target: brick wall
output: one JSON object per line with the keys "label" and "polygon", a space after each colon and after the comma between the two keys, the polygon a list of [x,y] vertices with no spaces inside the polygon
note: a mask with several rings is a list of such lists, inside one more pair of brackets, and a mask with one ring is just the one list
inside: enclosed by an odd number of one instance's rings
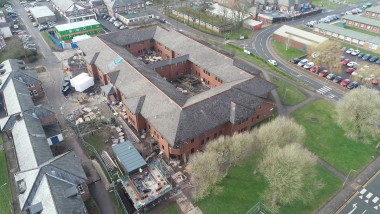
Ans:
{"label": "brick wall", "polygon": [[27,86],[33,99],[34,100],[39,99],[45,96],[45,93],[41,82],[35,82],[34,84],[28,85]]}
{"label": "brick wall", "polygon": [[219,86],[223,84],[223,81],[219,79],[216,75],[212,74],[206,70],[193,63],[192,62],[190,67],[191,69],[191,74],[198,77],[200,80],[204,82],[211,87],[215,87]]}
{"label": "brick wall", "polygon": [[178,75],[189,74],[190,72],[190,63],[189,61],[185,61],[173,65],[169,65],[165,66],[155,69],[155,71],[163,77],[167,78],[169,80],[176,79]]}
{"label": "brick wall", "polygon": [[374,19],[380,19],[380,13],[375,13],[367,11],[366,10],[363,14],[363,16]]}
{"label": "brick wall", "polygon": [[276,41],[277,41],[285,45],[288,43],[289,43],[289,46],[300,50],[304,50],[304,46],[306,46],[302,43],[298,42],[291,39],[286,38],[277,34],[273,34],[272,38]]}
{"label": "brick wall", "polygon": [[127,50],[136,57],[141,55],[145,52],[149,50],[153,49],[154,45],[155,42],[152,40],[146,40],[141,42],[132,44],[126,46],[126,50]]}

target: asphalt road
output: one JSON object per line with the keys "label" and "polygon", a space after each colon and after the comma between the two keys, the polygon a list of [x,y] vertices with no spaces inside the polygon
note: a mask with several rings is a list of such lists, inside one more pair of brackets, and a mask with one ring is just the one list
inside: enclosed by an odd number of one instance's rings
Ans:
{"label": "asphalt road", "polygon": [[314,90],[319,93],[327,97],[333,101],[339,100],[347,90],[336,84],[323,78],[317,76],[308,71],[301,69],[289,64],[279,57],[278,58],[271,48],[271,44],[270,44],[272,33],[283,25],[299,25],[304,24],[312,20],[318,20],[329,15],[337,14],[357,7],[363,3],[355,5],[350,5],[347,7],[337,9],[333,11],[324,12],[320,14],[312,15],[303,19],[286,22],[275,24],[261,31],[255,36],[253,41],[251,47],[246,47],[246,49],[255,53],[265,59],[274,59],[279,62],[278,68],[279,68],[309,86]]}
{"label": "asphalt road", "polygon": [[[39,61],[37,65],[45,66],[50,78],[50,82],[43,82],[43,86],[45,91],[46,97],[50,106],[54,109],[57,117],[60,121],[61,124],[64,124],[64,119],[60,113],[60,108],[66,101],[61,92],[63,77],[63,72],[61,60],[57,58],[43,38],[37,28],[32,26],[32,24],[28,17],[25,9],[19,3],[19,1],[13,0],[14,6],[19,15],[19,19],[21,19],[23,24],[23,29],[27,31],[32,36],[34,41],[38,47],[38,51],[45,57]],[[96,199],[94,200],[102,202],[98,204],[103,213],[115,213],[113,204],[108,194],[102,194],[106,191],[104,186],[99,181],[98,184],[93,186],[91,190],[95,193],[91,195]],[[82,164],[89,168],[93,168],[91,161],[87,156],[83,148],[77,138],[71,137],[69,141],[68,138],[64,143],[74,150],[75,154],[80,158]],[[93,172],[96,170],[91,170],[89,171]]]}
{"label": "asphalt road", "polygon": [[358,191],[344,207],[344,208],[337,212],[337,213],[342,214],[371,214],[380,213],[380,172],[378,172],[374,178],[367,183],[368,184],[363,187],[365,188],[360,188]]}

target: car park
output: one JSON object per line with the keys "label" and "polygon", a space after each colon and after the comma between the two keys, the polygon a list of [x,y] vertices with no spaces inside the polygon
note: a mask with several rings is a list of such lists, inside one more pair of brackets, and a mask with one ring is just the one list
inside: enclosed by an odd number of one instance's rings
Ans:
{"label": "car park", "polygon": [[125,25],[122,25],[118,28],[121,30],[122,30],[129,28]]}
{"label": "car park", "polygon": [[344,71],[347,73],[351,73],[355,71],[356,69],[354,67],[350,67]]}
{"label": "car park", "polygon": [[340,81],[340,85],[344,87],[346,87],[350,82],[350,80],[348,79],[344,79],[341,83]]}
{"label": "car park", "polygon": [[307,62],[308,64],[308,59],[302,59],[301,61],[297,63],[297,65],[303,67]]}
{"label": "car park", "polygon": [[350,61],[350,59],[343,59],[345,60],[341,61],[342,66],[343,65],[347,65]]}
{"label": "car park", "polygon": [[348,50],[348,48],[346,47],[342,47],[341,50],[342,51],[344,52]]}
{"label": "car park", "polygon": [[378,59],[375,63],[380,65],[380,59]]}
{"label": "car park", "polygon": [[356,56],[361,52],[359,50],[355,50],[351,52],[351,55]]}
{"label": "car park", "polygon": [[334,83],[339,83],[344,79],[340,76],[336,76],[333,80]]}
{"label": "car park", "polygon": [[351,90],[352,89],[357,88],[359,85],[359,83],[355,81],[353,82],[349,82],[351,83],[347,84],[346,88]]}
{"label": "car park", "polygon": [[38,24],[35,22],[34,22],[31,24],[35,27],[38,27]]}
{"label": "car park", "polygon": [[309,69],[314,66],[314,63],[313,62],[309,62],[305,64],[304,67],[305,69]]}
{"label": "car park", "polygon": [[112,23],[116,21],[116,18],[112,17],[113,18],[109,19],[109,22]]}
{"label": "car park", "polygon": [[363,60],[367,60],[372,57],[371,56],[370,54],[366,54],[362,57]]}
{"label": "car park", "polygon": [[363,53],[359,53],[357,56],[358,58],[362,58],[365,54]]}
{"label": "car park", "polygon": [[370,58],[369,61],[372,62],[376,62],[379,58],[380,57],[374,56]]}
{"label": "car park", "polygon": [[347,66],[349,67],[353,67],[358,65],[357,62],[352,61],[348,63]]}
{"label": "car park", "polygon": [[293,58],[291,61],[292,63],[297,64],[302,60],[298,58]]}
{"label": "car park", "polygon": [[324,77],[326,77],[330,72],[328,70],[324,70],[320,72],[319,75],[319,76]]}
{"label": "car park", "polygon": [[350,54],[355,50],[351,48],[349,48],[349,49],[345,51],[345,53]]}
{"label": "car park", "polygon": [[276,66],[278,65],[276,61],[271,59],[269,59],[268,62],[273,65]]}
{"label": "car park", "polygon": [[327,75],[326,78],[326,79],[330,80],[333,80],[336,76],[336,74],[331,73]]}
{"label": "car park", "polygon": [[318,66],[312,66],[314,67],[310,68],[310,71],[314,73],[316,73],[317,71],[317,74],[320,69],[320,67]]}

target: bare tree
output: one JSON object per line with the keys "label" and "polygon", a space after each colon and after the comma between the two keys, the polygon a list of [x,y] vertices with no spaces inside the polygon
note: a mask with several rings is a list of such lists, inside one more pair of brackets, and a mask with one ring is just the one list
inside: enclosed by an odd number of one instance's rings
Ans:
{"label": "bare tree", "polygon": [[235,0],[233,4],[232,9],[235,10],[232,15],[233,15],[234,22],[239,26],[242,26],[243,21],[244,17],[248,14],[249,8],[250,6],[248,2],[244,0]]}
{"label": "bare tree", "polygon": [[319,180],[316,179],[316,175],[315,166],[317,162],[315,158],[310,156],[299,144],[293,143],[294,144],[289,144],[281,148],[277,146],[269,147],[264,151],[263,158],[258,168],[260,173],[265,177],[268,182],[269,186],[264,193],[264,198],[274,212],[278,212],[281,205],[290,204],[296,200],[301,200],[306,203],[312,200],[315,193],[323,187],[323,183]]}
{"label": "bare tree", "polygon": [[339,43],[335,41],[331,41],[329,40],[327,41],[322,43],[317,46],[308,48],[308,55],[313,57],[312,61],[314,61],[315,65],[317,65],[327,69],[331,72],[334,73],[341,73],[342,69],[341,70],[342,66],[340,62],[341,52],[341,51],[339,47]]}
{"label": "bare tree", "polygon": [[201,199],[209,195],[212,191],[215,186],[223,177],[220,169],[220,165],[218,161],[218,156],[216,152],[210,152],[204,151],[206,152],[198,152],[192,155],[188,164],[188,166],[191,172],[191,181],[195,184],[196,188],[195,195],[196,199]]}
{"label": "bare tree", "polygon": [[295,122],[293,119],[286,117],[277,117],[277,118],[267,123],[262,125],[258,128],[255,129],[252,133],[257,140],[257,142],[265,147],[271,145],[283,146],[293,142],[301,143],[305,136],[305,131],[303,127]]}
{"label": "bare tree", "polygon": [[380,132],[380,95],[378,91],[364,87],[362,87],[351,91],[344,96],[341,100],[339,100],[336,106],[337,115],[337,119],[339,124],[346,132],[346,136],[352,139],[361,141],[367,143],[374,137],[378,136]]}
{"label": "bare tree", "polygon": [[373,81],[375,80],[380,81],[380,70],[377,65],[366,63],[362,64],[360,64],[360,65],[353,75],[351,75],[351,77],[353,80],[360,81],[368,86],[372,86]]}

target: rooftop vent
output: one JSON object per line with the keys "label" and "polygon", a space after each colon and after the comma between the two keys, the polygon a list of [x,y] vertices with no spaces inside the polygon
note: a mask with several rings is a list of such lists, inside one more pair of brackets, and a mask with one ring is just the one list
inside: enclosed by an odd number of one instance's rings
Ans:
{"label": "rooftop vent", "polygon": [[29,208],[29,210],[30,214],[38,214],[42,212],[43,208],[42,204],[40,201],[39,203],[31,205]]}
{"label": "rooftop vent", "polygon": [[15,117],[17,121],[20,121],[22,118],[22,113],[18,113],[20,114],[16,114]]}
{"label": "rooftop vent", "polygon": [[26,182],[25,183],[24,179],[17,181],[17,185],[19,194],[23,194],[26,190],[27,189]]}

